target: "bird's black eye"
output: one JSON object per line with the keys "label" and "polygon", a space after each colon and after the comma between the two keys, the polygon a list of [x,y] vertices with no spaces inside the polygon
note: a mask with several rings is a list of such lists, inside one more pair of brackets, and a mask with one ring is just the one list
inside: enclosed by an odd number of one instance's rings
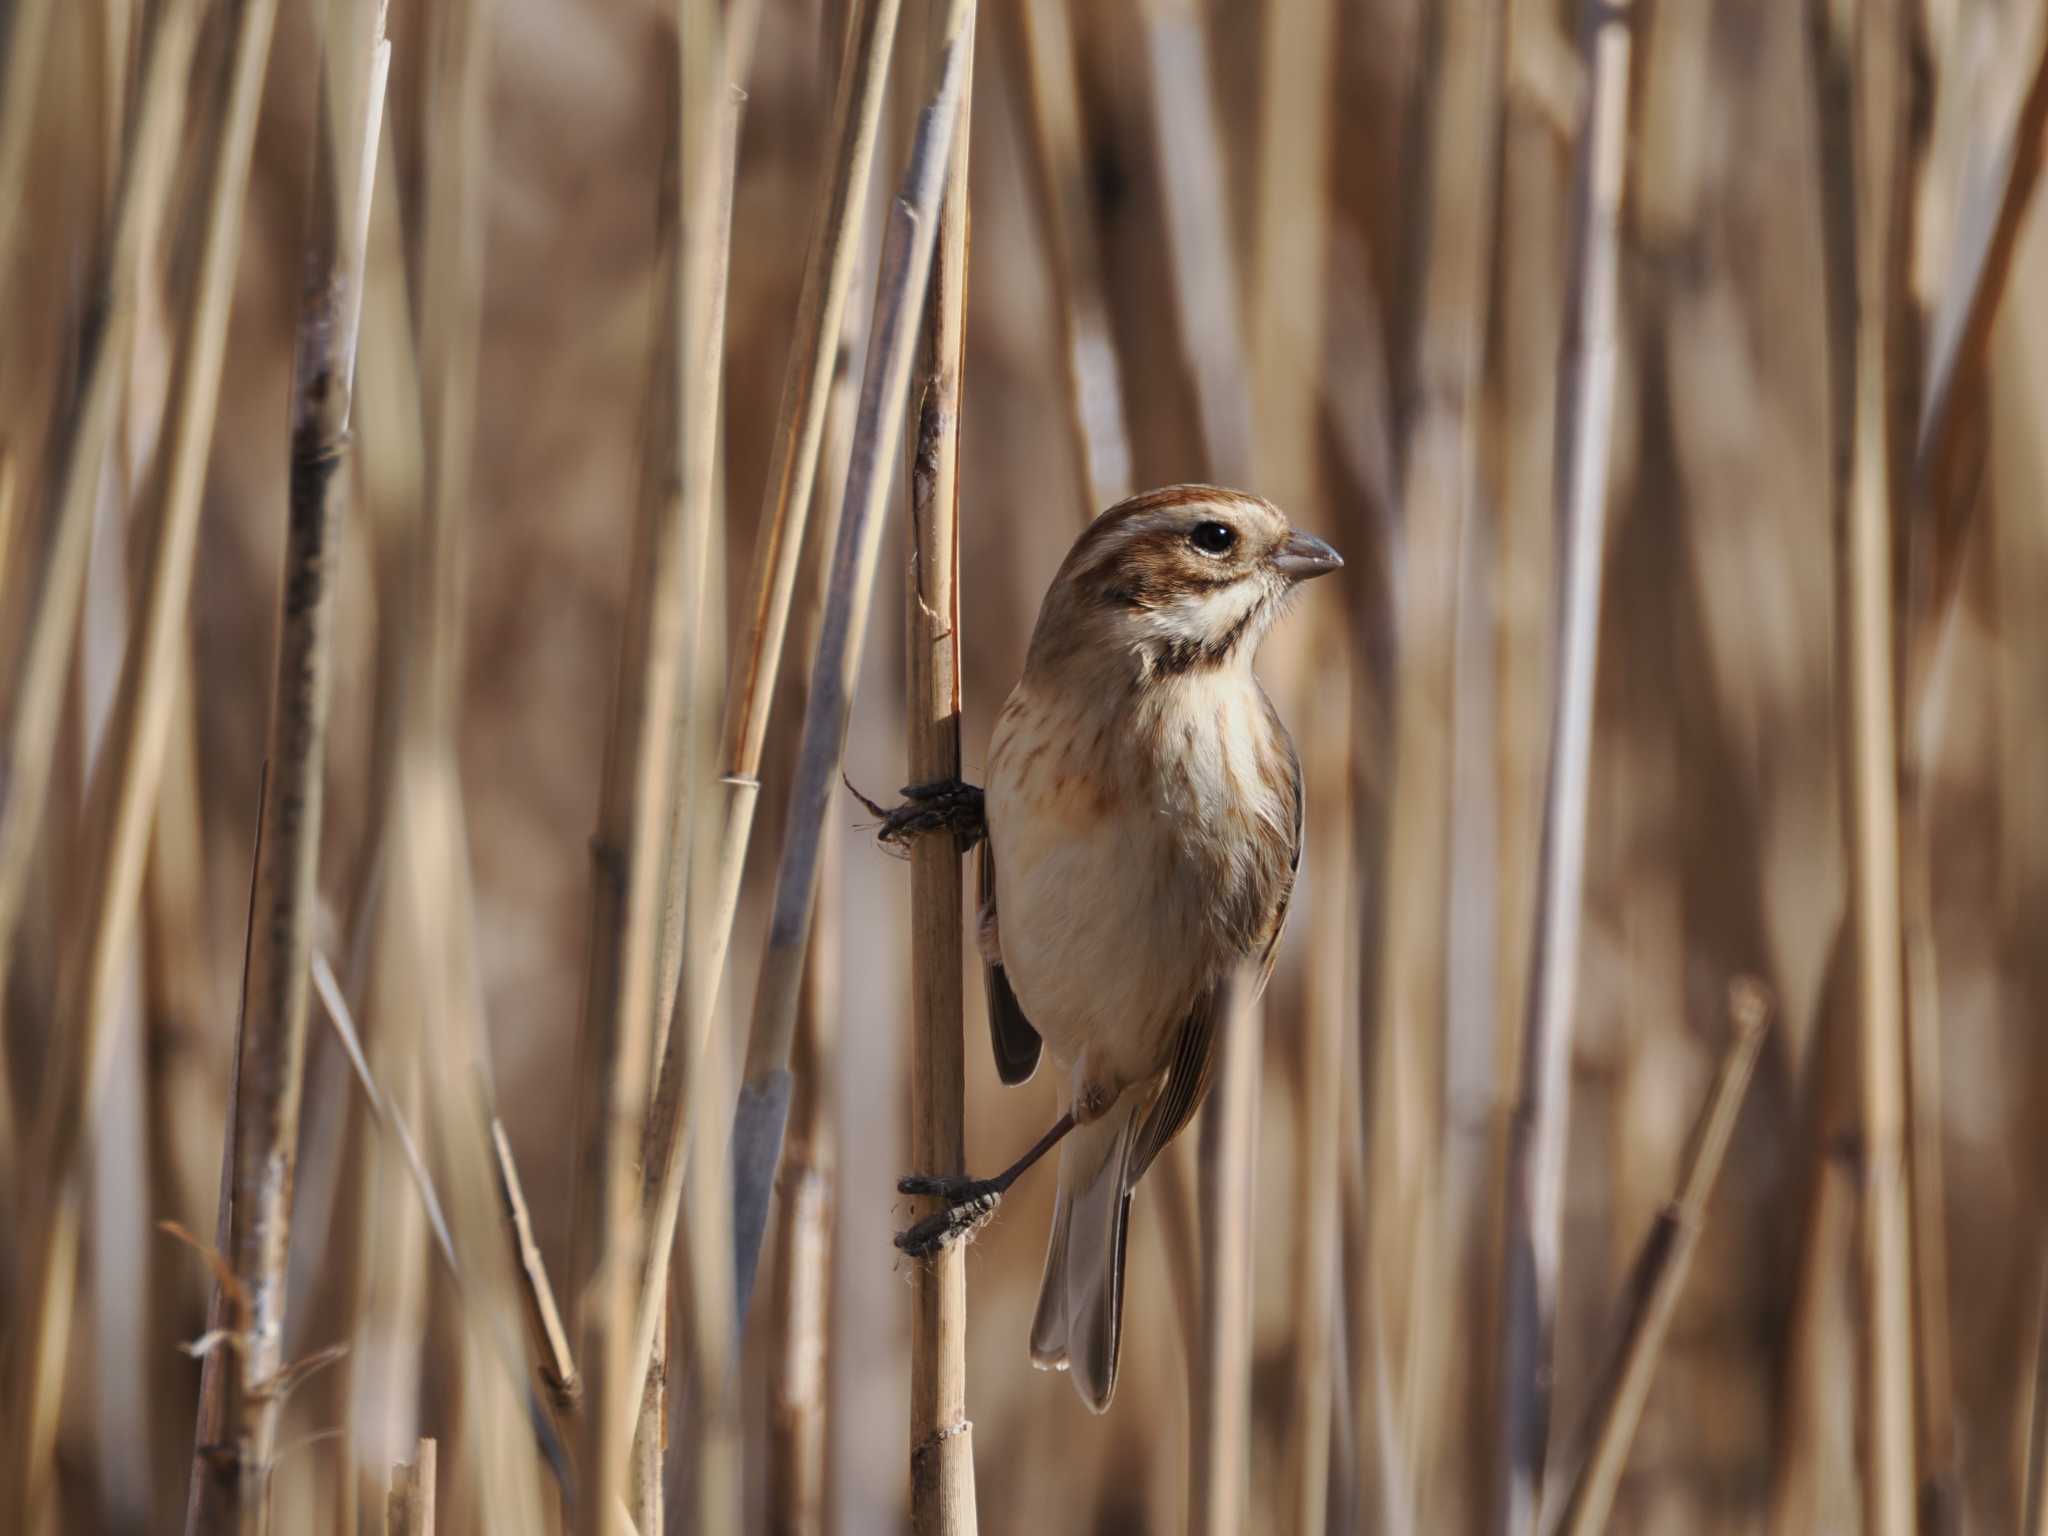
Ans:
{"label": "bird's black eye", "polygon": [[1195,526],[1189,536],[1194,546],[1205,553],[1216,556],[1227,554],[1235,544],[1237,536],[1235,530],[1228,525],[1218,521],[1205,521]]}

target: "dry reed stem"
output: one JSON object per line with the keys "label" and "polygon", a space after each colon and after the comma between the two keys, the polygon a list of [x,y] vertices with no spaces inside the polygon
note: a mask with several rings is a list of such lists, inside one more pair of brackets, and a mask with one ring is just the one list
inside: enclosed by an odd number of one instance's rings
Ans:
{"label": "dry reed stem", "polygon": [[1558,402],[1557,514],[1562,539],[1558,669],[1546,790],[1537,918],[1522,1058],[1522,1085],[1510,1142],[1499,1389],[1504,1412],[1499,1527],[1512,1533],[1534,1530],[1547,1446],[1552,1339],[1557,1301],[1598,641],[1615,374],[1617,285],[1633,23],[1629,5],[1612,3],[1588,11],[1586,27],[1590,88],[1579,154],[1577,214]]}
{"label": "dry reed stem", "polygon": [[652,1234],[641,1308],[651,1316],[664,1294],[682,1194],[691,1127],[705,1110],[704,1074],[692,1070],[706,1049],[729,948],[759,791],[760,760],[786,632],[833,371],[865,214],[864,206],[901,0],[854,0],[833,108],[832,156],[807,259],[754,564],[746,642],[733,652],[727,684],[719,782],[725,791],[716,846],[703,856],[716,859],[712,909],[695,914],[686,938],[686,986],[676,993],[682,1028],[670,1028],[651,1102],[644,1168]]}
{"label": "dry reed stem", "polygon": [[1356,873],[1351,806],[1353,720],[1351,680],[1339,646],[1318,678],[1327,702],[1311,719],[1307,768],[1320,856],[1307,862],[1310,932],[1295,1193],[1296,1271],[1293,1297],[1294,1337],[1290,1342],[1293,1380],[1285,1503],[1286,1528],[1301,1536],[1322,1536],[1328,1521],[1335,1384],[1337,1281],[1342,1229],[1343,1099],[1348,1038],[1356,1032],[1357,987],[1354,888]]}
{"label": "dry reed stem", "polygon": [[1860,1137],[1861,1446],[1866,1530],[1893,1536],[1913,1530],[1915,1489],[1914,1342],[1905,1156],[1905,1039],[1900,956],[1901,912],[1891,565],[1891,496],[1888,367],[1897,338],[1892,332],[1893,219],[1897,218],[1904,91],[1904,12],[1885,0],[1864,0],[1853,8],[1812,11],[1830,321],[1830,376],[1836,435],[1837,567],[1844,743],[1843,796],[1847,819]]}
{"label": "dry reed stem", "polygon": [[266,754],[269,781],[263,806],[238,1073],[236,1160],[229,1255],[250,1309],[225,1386],[225,1453],[215,1465],[202,1530],[268,1530],[270,1478],[287,1375],[283,1352],[286,1277],[306,1043],[307,1012],[333,654],[335,562],[373,179],[389,58],[381,4],[358,31],[337,18],[327,43],[316,127],[304,277],[294,363],[290,488],[276,670]]}
{"label": "dry reed stem", "polygon": [[[0,209],[24,209],[41,82],[49,66],[46,56],[51,19],[56,10],[55,0],[23,0],[14,6],[5,41],[6,57],[4,95],[0,95]],[[0,302],[11,298],[17,237],[28,220],[11,216],[0,224]]]}
{"label": "dry reed stem", "polygon": [[[679,781],[677,723],[696,606],[686,585],[693,548],[702,550],[685,521],[681,486],[657,466],[672,435],[658,419],[651,429],[650,472],[643,478],[592,854],[592,896],[582,1033],[573,1294],[579,1337],[576,1353],[590,1384],[590,1400],[579,1422],[581,1484],[573,1519],[578,1532],[603,1533],[615,1498],[633,1495],[626,1475],[647,1373],[630,1328],[647,1251],[639,1166],[653,1078],[654,1016],[660,991],[661,887],[670,865],[668,844]],[[660,342],[653,398],[681,402],[684,351],[678,337]],[[660,375],[671,368],[679,373],[673,389]],[[701,222],[701,206],[689,209],[693,229]]]}
{"label": "dry reed stem", "polygon": [[1188,1494],[1191,1528],[1210,1536],[1231,1536],[1247,1528],[1250,1511],[1250,1397],[1252,1358],[1252,1271],[1254,1156],[1257,1140],[1260,1030],[1242,978],[1233,978],[1223,1003],[1227,1025],[1220,1033],[1216,1083],[1206,1102],[1201,1131],[1199,1190],[1204,1219],[1200,1231],[1201,1327],[1197,1353],[1189,1362],[1191,1405]]}
{"label": "dry reed stem", "polygon": [[80,1165],[97,1112],[106,1071],[104,1028],[136,912],[178,677],[204,473],[213,429],[250,157],[274,14],[274,0],[252,0],[238,15],[232,68],[210,110],[217,148],[207,199],[204,244],[174,388],[173,427],[140,590],[140,610],[123,665],[87,812],[85,908],[69,922],[59,978],[59,1017],[68,1022],[53,1048],[29,1165],[41,1171],[41,1209],[29,1243],[36,1293],[27,1300],[26,1315],[34,1320],[33,1346],[24,1350],[15,1392],[19,1491],[28,1524],[40,1517],[68,1353],[68,1310],[51,1288],[67,1288],[77,1265],[78,1218],[59,1209],[81,1199]]}
{"label": "dry reed stem", "polygon": [[2048,1256],[2036,1257],[2040,1267],[2034,1323],[2035,1345],[2024,1443],[2024,1475],[2020,1536],[2048,1536]]}
{"label": "dry reed stem", "polygon": [[1907,1105],[1921,1508],[1936,1529],[1953,1529],[1960,1517],[1961,1486],[1950,1348],[1946,1191],[1942,1163],[1941,1025],[1934,916],[1929,744],[1938,739],[1941,708],[1934,654],[1958,617],[1964,547],[1981,505],[1991,384],[1991,336],[2048,144],[2048,27],[2043,28],[2031,77],[1995,175],[1995,196],[1967,198],[1950,280],[1933,317],[1910,486],[1912,505],[1899,680],[1902,922],[1906,954]]}
{"label": "dry reed stem", "polygon": [[1050,271],[1060,329],[1065,403],[1079,480],[1079,514],[1083,521],[1126,497],[1131,491],[1132,455],[1125,418],[1121,375],[1107,300],[1068,0],[1019,0],[1001,12],[1007,24],[1003,50],[1027,116],[1025,133],[1046,263]]}
{"label": "dry reed stem", "polygon": [[[912,389],[918,401],[909,468],[909,580],[906,584],[907,784],[923,784],[960,777],[959,431],[965,348],[973,27],[971,16],[961,46],[968,58],[946,172]],[[924,837],[911,847],[909,1161],[913,1168],[943,1170],[965,1167],[962,850],[956,838]],[[969,1536],[978,1529],[971,1429],[966,1402],[966,1246],[953,1243],[913,1270],[908,1464],[911,1528],[921,1536]],[[942,67],[953,38],[934,32],[932,67]],[[941,24],[945,5],[933,0],[931,22]]]}
{"label": "dry reed stem", "polygon": [[394,1466],[386,1507],[385,1536],[434,1536],[437,1486],[437,1441],[423,1437],[417,1443],[414,1460]]}
{"label": "dry reed stem", "polygon": [[1409,376],[1392,394],[1414,402],[1402,424],[1398,493],[1387,518],[1389,621],[1385,651],[1371,624],[1372,603],[1360,603],[1363,678],[1372,683],[1393,663],[1385,786],[1364,786],[1358,814],[1381,841],[1362,855],[1374,861],[1373,889],[1401,895],[1378,902],[1365,1113],[1370,1158],[1365,1272],[1356,1323],[1369,1373],[1359,1379],[1358,1465],[1381,1469],[1378,1508],[1406,1515],[1418,1508],[1442,1411],[1438,1365],[1458,1319],[1434,1305],[1439,1283],[1445,942],[1452,754],[1448,733],[1455,648],[1458,553],[1477,508],[1484,352],[1495,226],[1503,25],[1498,4],[1442,8],[1431,73],[1418,85],[1417,112],[1426,170],[1414,179],[1415,248],[1394,311],[1415,316]]}
{"label": "dry reed stem", "polygon": [[[0,773],[0,998],[4,996],[15,934],[46,812],[83,596],[94,515],[128,380],[128,362],[149,255],[157,247],[174,184],[200,7],[195,0],[171,0],[151,35],[129,153],[122,166],[109,243],[96,254],[89,301],[79,319],[79,386],[75,399],[61,403],[52,484],[53,518],[36,584],[25,642],[18,654]],[[11,1164],[10,1149],[0,1145],[0,1169]]]}
{"label": "dry reed stem", "polygon": [[[2043,27],[2036,61],[2003,153],[1995,204],[1960,234],[1962,253],[1953,264],[1959,275],[1945,290],[1930,327],[1925,383],[1914,451],[1914,488],[1932,504],[1922,508],[1923,520],[1931,519],[1924,588],[1929,615],[1938,621],[1952,598],[1962,565],[1960,548],[1979,498],[1973,494],[1981,451],[1967,427],[1986,409],[1991,334],[2008,282],[2018,244],[2048,150],[2048,27]],[[1927,670],[1916,648],[1909,652],[1908,683]],[[1906,694],[1906,721],[1916,723],[1917,688]]]}
{"label": "dry reed stem", "polygon": [[771,917],[750,1029],[733,1138],[734,1230],[739,1315],[745,1314],[781,1144],[790,1089],[789,1073],[804,960],[819,885],[819,848],[842,757],[883,527],[937,231],[939,209],[971,53],[973,0],[950,0],[939,28],[945,42],[884,239],[869,348],[825,615],[815,654]]}
{"label": "dry reed stem", "polygon": [[490,1126],[494,1162],[505,1218],[513,1234],[517,1271],[531,1335],[539,1352],[542,1375],[557,1411],[568,1412],[581,1400],[582,1383],[576,1369],[567,1334],[541,1252],[533,1234],[529,1210],[502,1123],[493,1116]]}
{"label": "dry reed stem", "polygon": [[[826,1519],[826,1462],[831,1369],[832,1255],[836,1214],[837,1024],[843,987],[840,881],[843,839],[828,835],[822,843],[820,900],[814,919],[792,1061],[793,1087],[788,1137],[776,1186],[778,1291],[772,1323],[769,1441],[769,1530],[779,1536],[822,1536]],[[841,337],[822,446],[826,466],[844,464],[857,401],[858,382],[850,362],[860,342],[858,311],[849,310]],[[801,608],[807,622],[800,643],[806,657],[813,652],[827,602],[832,562],[816,559],[813,586]],[[814,489],[817,541],[822,550],[835,546],[843,484],[827,476]]]}
{"label": "dry reed stem", "polygon": [[1749,1084],[1768,1021],[1770,1003],[1759,985],[1744,979],[1731,988],[1731,1017],[1735,1031],[1692,1132],[1675,1197],[1659,1214],[1638,1255],[1628,1293],[1628,1311],[1612,1363],[1589,1411],[1583,1443],[1590,1448],[1554,1528],[1564,1536],[1591,1536],[1605,1529],[1635,1432],[1648,1397],[1657,1362],[1705,1222],[1708,1205]]}
{"label": "dry reed stem", "polygon": [[[217,1338],[243,1315],[243,1301],[235,1277],[224,1257],[230,1243],[232,1202],[237,1167],[236,1138],[239,1119],[242,1050],[247,1020],[248,954],[245,950],[224,1119],[225,1132],[219,1170],[211,1260],[214,1273],[205,1320],[205,1337]],[[219,1526],[211,1511],[221,1463],[227,1376],[234,1363],[230,1350],[216,1347],[203,1352],[186,1499],[184,1536],[204,1536]],[[245,929],[253,929],[256,915],[257,871],[261,866],[268,784],[268,763],[259,772],[255,846],[252,851]]]}
{"label": "dry reed stem", "polygon": [[[1161,177],[1174,311],[1181,359],[1194,389],[1199,445],[1208,476],[1224,484],[1245,485],[1253,473],[1253,416],[1229,217],[1225,168],[1211,80],[1206,22],[1199,8],[1176,0],[1147,6],[1144,19],[1152,134]],[[1249,1516],[1249,1462],[1253,1213],[1258,1107],[1263,1067],[1258,1005],[1240,994],[1226,1011],[1218,1047],[1217,1079],[1198,1133],[1198,1204],[1202,1217],[1197,1246],[1199,1327],[1188,1362],[1191,1398],[1188,1499],[1192,1518],[1211,1531],[1236,1531]],[[1180,1201],[1169,1162],[1160,1210],[1171,1232]]]}

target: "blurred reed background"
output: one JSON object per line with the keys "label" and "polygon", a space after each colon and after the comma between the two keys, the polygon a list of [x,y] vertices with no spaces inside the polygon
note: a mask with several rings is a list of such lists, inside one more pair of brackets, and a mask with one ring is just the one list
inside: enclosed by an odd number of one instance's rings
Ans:
{"label": "blurred reed background", "polygon": [[[2023,0],[1350,0],[504,0],[12,0],[0,97],[0,1195],[6,1528],[24,1531],[1389,1531],[2048,1531],[2048,1223],[2034,1174],[2048,1154],[2048,455],[2048,228],[2032,195],[2048,129],[2048,21]],[[1346,552],[1262,658],[1308,772],[1308,857],[1277,975],[1204,1114],[1137,1196],[1121,1391],[1101,1420],[1025,1356],[1052,1179],[1027,1177],[973,1243],[926,1267],[899,1259],[897,1175],[934,1159],[993,1172],[1049,1119],[1050,1088],[998,1089],[962,957],[957,859],[937,844],[891,859],[835,771],[872,794],[982,757],[1046,583],[1084,519],[1134,489],[1199,478],[1246,485]]]}

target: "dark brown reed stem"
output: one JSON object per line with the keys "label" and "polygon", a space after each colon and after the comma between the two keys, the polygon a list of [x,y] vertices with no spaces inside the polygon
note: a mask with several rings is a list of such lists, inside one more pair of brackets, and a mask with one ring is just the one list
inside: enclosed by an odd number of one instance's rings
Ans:
{"label": "dark brown reed stem", "polygon": [[901,0],[855,0],[834,105],[832,158],[806,265],[757,546],[746,642],[734,650],[727,684],[719,783],[724,792],[716,846],[712,907],[694,914],[686,940],[688,984],[676,993],[681,1028],[670,1028],[650,1109],[645,1165],[651,1232],[641,1310],[651,1319],[665,1295],[692,1128],[702,1111],[703,1076],[692,1069],[706,1047],[729,947],[758,795],[761,755],[786,632],[834,365],[865,213],[864,203]]}
{"label": "dark brown reed stem", "polygon": [[1558,1290],[1576,990],[1615,371],[1617,284],[1633,22],[1628,4],[1588,6],[1584,42],[1590,86],[1579,150],[1574,245],[1560,381],[1556,506],[1561,535],[1559,651],[1540,859],[1538,909],[1522,1055],[1522,1080],[1509,1149],[1499,1390],[1503,1412],[1499,1528],[1512,1533],[1534,1530],[1547,1444],[1552,1345]]}
{"label": "dark brown reed stem", "polygon": [[950,0],[940,30],[946,41],[930,98],[920,115],[911,155],[886,233],[864,380],[825,616],[817,647],[766,947],[753,1011],[734,1133],[734,1232],[740,1313],[744,1317],[780,1151],[790,1090],[789,1072],[805,953],[818,890],[820,844],[841,761],[879,551],[893,458],[898,453],[906,394],[933,256],[940,204],[971,53],[973,0]]}
{"label": "dark brown reed stem", "polygon": [[[54,1046],[28,1166],[38,1169],[42,1192],[29,1243],[33,1281],[14,1392],[18,1488],[26,1511],[37,1511],[46,1492],[69,1341],[67,1291],[76,1269],[82,1162],[105,1073],[105,1027],[120,962],[132,932],[171,718],[172,686],[177,681],[205,464],[212,437],[250,154],[274,14],[273,0],[255,0],[238,15],[233,68],[210,109],[217,150],[208,194],[205,245],[178,365],[172,432],[140,595],[141,608],[127,653],[88,805],[84,907],[69,923],[59,977],[59,1015],[70,1022]],[[152,88],[183,91],[182,67],[177,76],[155,75]],[[182,62],[158,56],[153,67],[166,70]],[[158,48],[190,47],[160,37]],[[174,13],[162,26],[184,25]]]}
{"label": "dark brown reed stem", "polygon": [[1640,1251],[1633,1274],[1625,1323],[1612,1361],[1587,1417],[1586,1456],[1555,1528],[1563,1536],[1593,1536],[1605,1529],[1634,1434],[1646,1403],[1656,1364],[1704,1225],[1706,1210],[1745,1095],[1768,1021],[1769,1001],[1757,984],[1738,981],[1730,996],[1734,1034],[1692,1133],[1676,1196],[1659,1214]]}
{"label": "dark brown reed stem", "polygon": [[[161,15],[152,34],[129,152],[123,165],[109,244],[99,253],[89,299],[79,322],[79,387],[75,401],[65,402],[54,453],[53,520],[36,586],[25,643],[17,661],[0,770],[0,1000],[33,859],[42,831],[81,605],[93,515],[127,384],[127,365],[148,254],[156,247],[172,189],[177,150],[183,136],[189,75],[200,8],[195,0],[174,0]],[[0,1169],[11,1163],[11,1149],[0,1145]]]}
{"label": "dark brown reed stem", "polygon": [[1022,0],[1001,10],[1006,26],[1002,55],[1011,67],[1017,96],[1024,109],[1039,221],[1057,304],[1063,356],[1066,407],[1079,479],[1079,515],[1084,520],[1127,496],[1131,490],[1132,456],[1125,421],[1122,384],[1106,295],[1068,0]]}
{"label": "dark brown reed stem", "polygon": [[[911,578],[907,584],[907,783],[957,779],[961,772],[958,565],[959,428],[964,366],[973,23],[970,17],[963,45],[970,58],[948,162],[912,391],[918,402],[909,470]],[[963,997],[962,856],[957,840],[930,836],[917,841],[911,850],[910,1166],[956,1170],[965,1166]],[[913,1271],[909,1461],[912,1529],[921,1536],[962,1536],[977,1529],[972,1431],[966,1408],[966,1250],[953,1244]],[[941,24],[945,4],[935,0],[930,21]],[[954,40],[934,31],[931,41],[941,50]]]}
{"label": "dark brown reed stem", "polygon": [[[249,1310],[225,1384],[225,1452],[214,1465],[201,1530],[267,1530],[270,1480],[285,1378],[283,1343],[286,1274],[305,1051],[312,935],[332,672],[333,580],[368,221],[369,168],[375,165],[388,54],[380,6],[370,30],[336,28],[329,42],[316,130],[305,274],[294,367],[291,474],[277,665],[267,748],[268,787],[263,805],[239,1061],[235,1172],[228,1256]],[[340,86],[355,75],[357,51],[369,53],[360,98]]]}
{"label": "dark brown reed stem", "polygon": [[437,1487],[437,1442],[430,1438],[420,1438],[414,1458],[410,1463],[401,1463],[394,1468],[387,1501],[385,1526],[386,1536],[434,1536]]}
{"label": "dark brown reed stem", "polygon": [[1867,1530],[1888,1536],[1914,1529],[1915,1439],[1910,1219],[1905,1161],[1905,1070],[1891,560],[1890,401],[1887,368],[1894,343],[1891,301],[1905,78],[1903,10],[1884,0],[1868,0],[1846,10],[1815,5],[1811,18],[1821,150],[1822,218],[1830,323],[1830,387],[1834,406],[1837,592],[1844,738],[1842,757],[1850,878],[1850,919],[1861,1162],[1861,1450]]}

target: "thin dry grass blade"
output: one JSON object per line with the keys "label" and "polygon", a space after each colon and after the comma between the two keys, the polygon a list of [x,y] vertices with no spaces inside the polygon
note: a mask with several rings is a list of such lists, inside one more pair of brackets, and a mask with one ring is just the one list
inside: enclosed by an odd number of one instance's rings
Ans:
{"label": "thin dry grass blade", "polygon": [[1659,1215],[1641,1250],[1630,1289],[1631,1303],[1614,1359],[1588,1417],[1587,1455],[1554,1528],[1565,1536],[1592,1536],[1605,1529],[1662,1347],[1704,1225],[1706,1210],[1743,1102],[1768,1021],[1768,1001],[1757,984],[1739,981],[1731,994],[1731,1013],[1735,1032],[1694,1128],[1676,1195]]}
{"label": "thin dry grass blade", "polygon": [[1577,975],[1615,372],[1617,284],[1633,22],[1627,4],[1588,9],[1585,40],[1591,84],[1578,173],[1580,202],[1561,377],[1557,512],[1563,548],[1558,676],[1547,778],[1537,924],[1522,1056],[1522,1082],[1509,1155],[1499,1389],[1503,1411],[1500,1527],[1509,1532],[1530,1532],[1536,1519],[1548,1434],[1552,1338],[1557,1303]]}

